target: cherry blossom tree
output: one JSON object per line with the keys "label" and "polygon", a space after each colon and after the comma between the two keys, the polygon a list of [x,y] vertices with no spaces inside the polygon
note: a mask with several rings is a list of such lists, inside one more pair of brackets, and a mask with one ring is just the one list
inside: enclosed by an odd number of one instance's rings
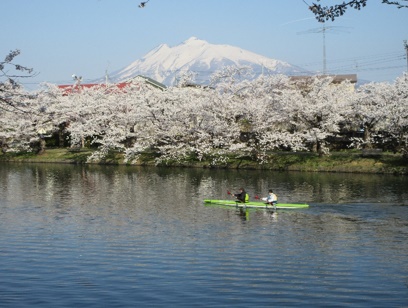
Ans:
{"label": "cherry blossom tree", "polygon": [[202,160],[212,165],[225,165],[233,159],[250,158],[264,164],[272,159],[274,151],[314,151],[322,155],[328,153],[341,129],[351,131],[362,125],[365,135],[357,144],[368,147],[377,141],[379,147],[393,149],[406,155],[407,147],[407,75],[396,80],[395,84],[372,83],[361,87],[355,92],[351,83],[334,84],[330,77],[313,77],[300,84],[290,77],[281,75],[261,76],[255,79],[245,77],[251,75],[250,71],[226,68],[213,75],[211,87],[191,86],[190,77],[186,75],[179,87],[173,87],[161,92],[140,80],[135,80],[122,90],[115,85],[104,85],[72,91],[62,90],[53,85],[45,84],[43,90],[19,102],[19,112],[13,112],[15,106],[9,106],[11,110],[0,109],[0,137],[8,147],[7,151],[33,150],[35,144],[52,134],[68,137],[71,147],[91,147],[95,149],[90,159],[97,161],[105,159],[112,153],[122,153],[128,163],[134,163],[144,152],[155,156],[157,164]]}
{"label": "cherry blossom tree", "polygon": [[[33,102],[33,96],[23,89],[18,82],[18,79],[23,78],[28,78],[33,76],[33,70],[14,62],[15,58],[20,54],[20,50],[12,50],[0,63],[0,114],[1,118],[0,123],[0,142],[3,152],[7,151],[11,143],[22,148],[26,148],[26,142],[21,141],[29,139],[29,134],[23,138],[20,134],[21,131],[24,131],[29,122],[21,123],[24,121],[28,121],[27,117],[30,117],[30,103]],[[16,128],[11,125],[9,118],[16,118],[12,120],[19,122],[23,126],[20,128]],[[17,121],[15,113],[19,115],[21,121]]]}
{"label": "cherry blossom tree", "polygon": [[[82,88],[78,91],[57,94],[60,106],[57,112],[59,113],[57,125],[61,126],[62,123],[66,123],[65,129],[69,134],[70,142],[72,147],[84,147],[85,143],[99,147],[99,151],[95,155],[103,153],[107,153],[111,150],[121,151],[135,138],[134,127],[137,121],[133,117],[139,104],[140,96],[139,83],[130,83],[125,89],[119,89],[114,85],[107,86],[103,85],[90,88]],[[139,96],[133,96],[136,88]]]}
{"label": "cherry blossom tree", "polygon": [[393,150],[396,152],[400,152],[407,160],[408,158],[408,75],[406,74],[401,77],[397,78],[395,82],[393,87],[395,91],[391,98],[391,102],[387,109],[387,119],[384,129],[389,137],[395,141],[395,146]]}
{"label": "cherry blossom tree", "polygon": [[268,161],[268,152],[278,149],[287,148],[294,150],[304,149],[302,142],[290,129],[288,108],[291,98],[297,91],[291,83],[289,77],[282,75],[275,75],[271,76],[261,76],[254,80],[240,83],[235,86],[236,90],[233,92],[236,102],[234,110],[235,117],[239,124],[240,132],[240,138],[236,141],[240,146],[243,154],[259,161],[263,163]]}
{"label": "cherry blossom tree", "polygon": [[20,96],[14,96],[11,104],[4,105],[4,108],[0,109],[0,140],[2,140],[2,149],[3,153],[7,151],[29,151],[34,150],[38,153],[42,153],[45,147],[44,135],[46,132],[44,129],[44,123],[48,122],[48,117],[46,111],[43,107],[35,94],[29,95],[24,93]]}
{"label": "cherry blossom tree", "polygon": [[389,115],[390,107],[393,103],[394,96],[394,85],[387,83],[370,83],[360,87],[357,92],[350,110],[349,118],[354,120],[351,122],[358,123],[363,131],[363,138],[354,140],[359,144],[358,147],[368,148],[372,148],[374,143],[381,139],[381,132],[385,129]]}
{"label": "cherry blossom tree", "polygon": [[339,84],[334,85],[332,77],[315,77],[308,83],[302,85],[298,85],[298,92],[291,96],[290,109],[287,111],[292,117],[291,123],[295,131],[302,136],[308,146],[309,144],[313,151],[322,155],[328,153],[327,138],[338,133],[340,124],[344,121],[344,110],[348,104],[348,100],[352,92],[350,83],[346,81]]}
{"label": "cherry blossom tree", "polygon": [[[223,155],[239,135],[239,130],[227,100],[213,89],[190,88],[171,88],[157,96],[151,96],[138,107],[143,111],[144,119],[142,119],[143,127],[139,140],[127,153],[137,154],[145,143],[147,136],[151,142],[149,146],[155,150],[158,155],[157,162],[178,161],[189,158],[211,160],[216,158],[222,160]],[[146,137],[145,128],[150,131]]]}

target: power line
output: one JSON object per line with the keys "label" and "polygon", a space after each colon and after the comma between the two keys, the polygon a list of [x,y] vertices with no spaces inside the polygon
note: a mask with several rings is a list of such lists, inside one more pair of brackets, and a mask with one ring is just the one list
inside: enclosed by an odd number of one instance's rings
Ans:
{"label": "power line", "polygon": [[357,69],[358,70],[357,68],[361,68],[373,66],[377,66],[381,64],[393,62],[398,62],[404,59],[404,55],[398,55],[400,56],[396,56],[387,58],[380,59],[366,60],[368,61],[361,60],[357,61],[357,60],[351,63],[339,66],[333,68],[333,70],[340,70],[344,68],[348,68],[353,67]]}
{"label": "power line", "polygon": [[[332,73],[337,72],[359,72],[363,71],[376,70],[392,69],[396,69],[401,67],[401,65],[393,65],[385,66],[382,64],[391,63],[397,63],[406,58],[401,52],[393,52],[391,53],[385,53],[374,55],[367,55],[359,57],[352,57],[348,58],[331,60],[329,63],[338,65],[332,65],[329,71]],[[297,64],[298,66],[312,70],[314,69],[310,68],[317,65],[321,62],[312,62],[305,64]]]}

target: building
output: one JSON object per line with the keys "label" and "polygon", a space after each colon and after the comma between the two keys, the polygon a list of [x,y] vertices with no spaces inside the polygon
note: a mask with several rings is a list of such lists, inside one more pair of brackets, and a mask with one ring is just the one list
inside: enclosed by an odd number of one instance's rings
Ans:
{"label": "building", "polygon": [[311,83],[312,83],[314,78],[323,78],[330,77],[333,79],[332,82],[335,86],[335,84],[339,84],[345,81],[349,81],[351,85],[350,91],[354,91],[357,83],[357,74],[345,74],[343,75],[327,75],[305,76],[290,76],[290,78],[294,83],[300,87],[307,89]]}
{"label": "building", "polygon": [[80,79],[76,78],[76,83],[71,85],[58,85],[59,89],[63,90],[65,95],[73,93],[80,93],[82,89],[99,88],[107,88],[111,89],[112,88],[120,90],[124,89],[132,83],[143,82],[160,90],[163,91],[167,88],[164,84],[145,76],[139,75],[133,78],[128,81],[119,83],[112,84],[102,83],[80,83]]}

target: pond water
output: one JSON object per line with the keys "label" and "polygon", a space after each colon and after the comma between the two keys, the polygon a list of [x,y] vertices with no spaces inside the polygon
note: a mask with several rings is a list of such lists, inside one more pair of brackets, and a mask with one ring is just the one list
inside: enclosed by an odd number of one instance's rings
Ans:
{"label": "pond water", "polygon": [[[408,307],[408,177],[354,174],[298,173],[259,171],[129,167],[121,166],[87,166],[40,164],[0,164],[0,307],[260,307],[283,306],[346,307]],[[236,190],[243,185],[252,197],[265,194],[272,187],[282,202],[306,202],[310,204],[308,209],[268,211],[205,206],[202,199],[226,199],[228,190]]]}

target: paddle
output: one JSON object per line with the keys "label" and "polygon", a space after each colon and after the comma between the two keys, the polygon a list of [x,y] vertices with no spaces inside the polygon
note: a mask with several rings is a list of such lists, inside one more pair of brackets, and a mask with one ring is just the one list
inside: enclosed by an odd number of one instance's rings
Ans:
{"label": "paddle", "polygon": [[227,189],[227,194],[231,197],[235,197],[235,195],[228,190]]}
{"label": "paddle", "polygon": [[[231,196],[231,195],[234,196],[233,192],[232,194],[229,190],[227,190],[227,194]],[[237,200],[235,200],[236,206],[238,206],[238,204]]]}
{"label": "paddle", "polygon": [[[266,203],[266,207],[267,209],[269,204],[272,208],[273,205],[273,209],[276,210],[276,205],[270,202],[266,202],[265,205]],[[257,194],[255,197],[256,200],[257,198],[257,200],[261,199]]]}

